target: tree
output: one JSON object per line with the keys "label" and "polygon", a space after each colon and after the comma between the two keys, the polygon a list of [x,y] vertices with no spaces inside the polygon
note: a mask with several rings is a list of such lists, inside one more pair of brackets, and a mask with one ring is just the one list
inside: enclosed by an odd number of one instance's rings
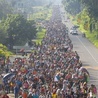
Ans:
{"label": "tree", "polygon": [[5,30],[8,37],[6,41],[6,43],[11,45],[12,46],[17,44],[19,44],[17,45],[22,44],[29,40],[33,39],[36,34],[37,31],[36,30],[35,23],[34,22],[30,22],[23,18],[23,16],[19,15],[8,15],[6,20],[3,20],[1,24],[2,24],[4,30]]}
{"label": "tree", "polygon": [[5,40],[7,36],[7,35],[4,31],[0,23],[0,43],[5,44]]}
{"label": "tree", "polygon": [[98,0],[80,0],[82,4],[84,4],[86,9],[87,9],[89,17],[90,17],[90,32],[92,32],[95,28],[96,30],[95,26],[95,22],[96,24],[98,20]]}
{"label": "tree", "polygon": [[0,20],[4,17],[8,16],[7,15],[7,14],[11,14],[12,13],[12,9],[11,8],[9,4],[8,6],[8,3],[4,0],[0,0]]}
{"label": "tree", "polygon": [[98,0],[80,0],[82,3],[83,4],[85,5],[85,9],[86,7],[88,11],[90,17],[96,19],[97,21],[98,17]]}
{"label": "tree", "polygon": [[78,14],[81,10],[81,3],[77,0],[63,0],[62,2],[65,7],[65,10],[71,14],[74,15]]}

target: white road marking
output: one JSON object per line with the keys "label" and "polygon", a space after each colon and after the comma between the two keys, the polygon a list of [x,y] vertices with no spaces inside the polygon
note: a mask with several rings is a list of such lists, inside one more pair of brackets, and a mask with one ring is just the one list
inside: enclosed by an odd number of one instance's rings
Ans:
{"label": "white road marking", "polygon": [[90,82],[94,81],[92,82],[98,82],[98,80],[89,80]]}
{"label": "white road marking", "polygon": [[90,55],[94,60],[97,64],[98,62],[94,57],[89,50],[83,43],[79,38],[78,36],[77,38],[80,42]]}

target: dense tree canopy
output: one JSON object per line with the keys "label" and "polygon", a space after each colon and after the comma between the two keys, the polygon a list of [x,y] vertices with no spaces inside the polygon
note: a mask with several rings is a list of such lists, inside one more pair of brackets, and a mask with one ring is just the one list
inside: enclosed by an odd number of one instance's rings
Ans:
{"label": "dense tree canopy", "polygon": [[0,0],[0,20],[4,17],[8,16],[6,15],[12,13],[12,9],[11,8],[9,4],[8,6],[8,3],[4,0]]}
{"label": "dense tree canopy", "polygon": [[23,16],[19,15],[8,15],[7,19],[2,21],[1,24],[2,29],[3,27],[3,33],[1,34],[6,34],[6,38],[5,42],[6,44],[10,44],[12,46],[17,44],[21,44],[27,42],[25,41],[30,40],[34,38],[36,34],[37,30],[36,32],[36,29],[34,21],[30,22],[23,18]]}
{"label": "dense tree canopy", "polygon": [[81,11],[81,3],[77,0],[63,0],[62,3],[64,4],[66,11],[73,15],[75,15]]}
{"label": "dense tree canopy", "polygon": [[63,0],[63,3],[67,11],[71,14],[76,14],[81,11],[81,7],[83,6],[86,10],[87,8],[88,14],[91,18],[98,19],[98,0]]}
{"label": "dense tree canopy", "polygon": [[98,0],[67,0],[63,0],[63,3],[67,11],[68,12],[73,15],[71,12],[74,11],[72,12],[76,11],[75,7],[71,7],[70,9],[69,5],[70,7],[72,2],[75,3],[77,1],[79,2],[80,6],[81,8],[82,6],[81,12],[74,16],[76,17],[73,17],[73,21],[75,21],[74,23],[75,25],[79,25],[81,27],[78,29],[82,30],[80,31],[85,33],[87,38],[93,43],[94,43],[94,45],[98,47]]}
{"label": "dense tree canopy", "polygon": [[89,13],[89,15],[92,19],[93,16],[95,19],[98,19],[98,0],[81,0],[81,1],[85,6],[87,9]]}

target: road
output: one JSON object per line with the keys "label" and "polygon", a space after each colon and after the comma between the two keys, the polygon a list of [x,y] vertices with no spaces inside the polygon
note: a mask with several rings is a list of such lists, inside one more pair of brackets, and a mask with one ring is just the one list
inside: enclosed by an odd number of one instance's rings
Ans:
{"label": "road", "polygon": [[[82,36],[81,32],[77,32],[80,34],[78,35],[73,35],[69,34],[70,38],[72,41],[74,47],[73,50],[78,52],[79,56],[80,56],[80,60],[82,61],[84,67],[88,69],[86,70],[88,70],[90,74],[90,78],[89,85],[91,84],[95,84],[98,90],[98,49],[87,39],[82,37]],[[66,23],[63,21],[67,26],[69,29],[74,25],[69,21],[66,22]],[[66,16],[64,17],[65,19],[63,20],[66,20]]]}
{"label": "road", "polygon": [[[69,34],[70,38],[72,41],[74,47],[73,48],[74,51],[77,51],[80,57],[80,59],[82,62],[84,67],[88,69],[86,70],[88,70],[90,74],[90,78],[89,85],[91,84],[95,84],[98,90],[98,48],[97,48],[87,39],[82,37],[82,35],[80,31],[78,31],[78,34],[80,35],[73,35]],[[66,26],[70,29],[73,25],[70,21],[68,21],[64,24],[66,24]]]}
{"label": "road", "polygon": [[[86,38],[82,38],[81,34],[77,35],[79,36],[70,35],[70,37],[73,43],[74,49],[74,50],[78,52],[80,56],[80,60],[82,61],[84,66],[87,68],[88,68],[89,71],[91,76],[92,76],[92,78],[95,82],[95,80],[98,81],[98,76],[96,74],[98,73],[98,49],[93,46]],[[94,77],[96,76],[96,80]],[[98,83],[97,84],[98,86]]]}

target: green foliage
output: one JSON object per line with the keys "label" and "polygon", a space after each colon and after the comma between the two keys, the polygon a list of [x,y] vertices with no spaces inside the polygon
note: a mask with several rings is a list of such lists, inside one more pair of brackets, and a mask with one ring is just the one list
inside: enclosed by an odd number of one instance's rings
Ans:
{"label": "green foliage", "polygon": [[21,45],[23,43],[24,43],[28,40],[30,40],[34,38],[36,34],[37,30],[36,32],[35,22],[33,21],[27,21],[27,20],[22,17],[24,16],[18,15],[14,15],[10,14],[12,15],[8,15],[6,19],[1,22],[1,25],[3,29],[6,33],[7,38],[5,43],[8,45],[9,43],[12,47],[14,45],[18,45],[16,44]]}
{"label": "green foliage", "polygon": [[39,6],[37,7],[33,7],[34,11],[34,13],[30,15],[29,20],[35,20],[37,22],[45,20],[49,20],[52,14],[52,9],[47,7],[48,6],[41,7],[43,6]]}
{"label": "green foliage", "polygon": [[8,16],[6,15],[12,13],[12,9],[11,8],[9,4],[8,6],[8,3],[4,0],[0,0],[0,20],[4,17]]}
{"label": "green foliage", "polygon": [[0,58],[1,56],[6,57],[12,55],[12,53],[7,50],[7,47],[1,44],[0,45]]}
{"label": "green foliage", "polygon": [[[46,29],[43,29],[42,24],[43,21],[45,21],[49,20],[52,14],[52,9],[50,5],[46,6],[41,7],[43,6],[41,6],[33,7],[34,11],[34,13],[30,15],[30,19],[28,20],[35,20],[36,22],[38,31],[36,35],[36,39],[32,41],[36,42],[36,44],[41,44],[42,41],[46,33]],[[35,11],[35,9],[36,9],[36,10]]]}
{"label": "green foliage", "polygon": [[36,39],[32,41],[36,42],[36,44],[41,44],[42,41],[45,36],[46,32],[46,29],[42,29],[44,28],[40,29],[39,28],[37,35],[36,34]]}
{"label": "green foliage", "polygon": [[83,4],[84,4],[87,9],[89,13],[89,15],[92,19],[93,16],[95,19],[98,19],[98,0],[81,0]]}
{"label": "green foliage", "polygon": [[[86,38],[88,38],[96,47],[98,47],[98,22],[95,21],[94,19],[92,21],[90,20],[90,16],[88,15],[88,12],[84,9],[80,14],[77,15],[76,17],[75,17],[73,22],[75,25],[79,25],[79,29],[80,31],[86,34]],[[86,28],[88,28],[88,29],[85,29],[85,26],[86,26]],[[78,19],[80,19],[79,21]],[[85,25],[85,24],[87,24]]]}
{"label": "green foliage", "polygon": [[52,9],[50,5],[45,5],[47,6],[41,6],[33,7],[34,11],[34,13],[30,15],[29,19],[27,20],[35,20],[36,22],[37,27],[38,31],[36,35],[36,39],[32,41],[36,42],[36,44],[41,44],[42,41],[46,33],[46,29],[43,29],[42,24],[43,21],[45,21],[49,20],[52,14]]}
{"label": "green foliage", "polygon": [[71,14],[74,15],[78,14],[81,10],[81,3],[77,0],[63,0],[62,2],[65,7],[65,10]]}

